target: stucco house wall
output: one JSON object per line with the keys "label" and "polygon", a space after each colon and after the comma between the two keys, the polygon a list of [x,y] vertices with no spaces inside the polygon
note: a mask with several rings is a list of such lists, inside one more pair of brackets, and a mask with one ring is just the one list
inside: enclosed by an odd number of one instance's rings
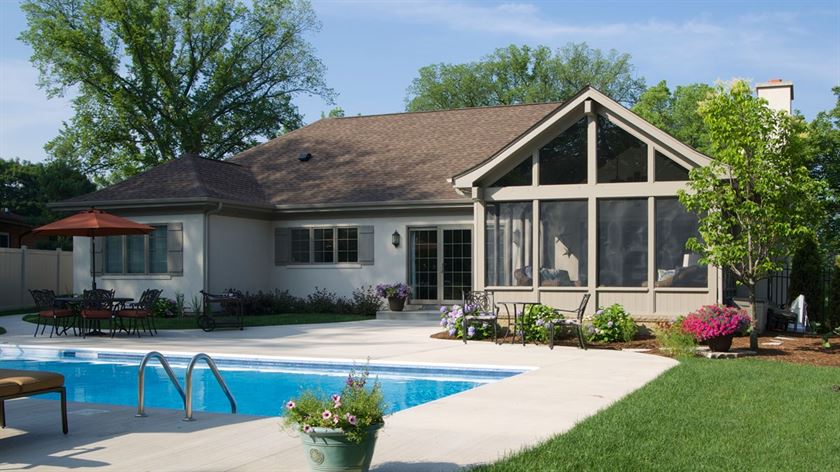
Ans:
{"label": "stucco house wall", "polygon": [[210,214],[209,218],[208,265],[208,289],[215,294],[227,289],[233,288],[246,292],[267,291],[275,287],[271,282],[271,270],[273,266],[272,223],[268,220]]}

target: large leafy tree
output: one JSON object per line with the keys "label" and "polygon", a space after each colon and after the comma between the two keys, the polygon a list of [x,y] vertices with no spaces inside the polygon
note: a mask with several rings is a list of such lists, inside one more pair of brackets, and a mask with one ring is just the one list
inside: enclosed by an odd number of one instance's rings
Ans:
{"label": "large leafy tree", "polygon": [[3,207],[26,218],[30,224],[39,225],[54,220],[57,216],[47,208],[47,203],[62,200],[94,191],[96,187],[74,164],[66,161],[54,160],[47,163],[32,163],[25,161],[0,159],[0,201]]}
{"label": "large leafy tree", "polygon": [[637,102],[633,105],[632,110],[648,121],[682,141],[703,152],[710,153],[710,140],[709,133],[702,117],[699,112],[699,104],[711,95],[714,91],[714,87],[701,83],[678,86],[672,91],[668,87],[666,81],[660,81],[657,85],[646,89]]}
{"label": "large leafy tree", "polygon": [[51,97],[73,90],[75,115],[46,147],[54,157],[77,159],[90,171],[117,179],[188,152],[218,159],[254,145],[259,137],[269,137],[301,125],[301,116],[291,99],[299,93],[316,94],[331,100],[332,93],[323,82],[324,68],[303,36],[319,26],[311,8],[304,0],[25,0],[22,6],[29,25],[20,38],[34,49],[32,61],[40,70],[40,84]]}
{"label": "large leafy tree", "polygon": [[832,89],[836,97],[836,102],[833,109],[819,113],[809,125],[809,133],[815,157],[811,165],[812,175],[825,181],[830,189],[826,202],[826,207],[828,214],[826,221],[819,229],[820,241],[831,257],[840,255],[840,85]]}
{"label": "large leafy tree", "polygon": [[[780,268],[780,263],[794,251],[803,237],[811,233],[821,211],[820,197],[824,192],[824,183],[812,178],[808,169],[809,153],[805,123],[800,117],[772,110],[766,105],[766,101],[753,96],[746,82],[736,81],[730,87],[718,86],[713,96],[701,103],[700,110],[711,140],[710,148],[713,159],[710,165],[695,169],[690,173],[689,191],[680,191],[680,200],[689,210],[701,215],[699,227],[700,238],[692,238],[687,246],[701,254],[703,261],[731,271],[735,278],[748,289],[752,308],[752,320],[756,321],[756,284],[770,273]],[[754,328],[750,346],[757,349],[757,332]]]}
{"label": "large leafy tree", "polygon": [[586,85],[591,85],[618,101],[630,105],[636,101],[645,88],[644,79],[636,76],[628,54],[620,54],[614,50],[605,53],[598,49],[592,49],[585,43],[571,43],[555,52],[544,46],[532,47],[511,45],[505,48],[500,48],[476,62],[461,64],[434,64],[422,67],[409,88],[406,100],[408,111],[420,111],[485,106],[545,102],[566,100]]}

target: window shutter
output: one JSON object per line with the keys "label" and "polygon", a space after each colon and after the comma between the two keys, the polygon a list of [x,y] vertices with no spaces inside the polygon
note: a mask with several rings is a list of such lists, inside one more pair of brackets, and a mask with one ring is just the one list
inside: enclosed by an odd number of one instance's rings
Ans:
{"label": "window shutter", "polygon": [[374,226],[360,226],[358,233],[358,262],[365,265],[370,265],[374,264]]}
{"label": "window shutter", "polygon": [[105,250],[104,252],[105,241],[105,237],[96,237],[92,240],[95,246],[95,250],[92,254],[93,258],[91,265],[91,269],[92,275],[96,275],[98,276],[103,274],[104,262],[104,258]]}
{"label": "window shutter", "polygon": [[183,276],[183,223],[169,223],[167,226],[167,265],[169,274],[175,276]]}
{"label": "window shutter", "polygon": [[291,232],[290,228],[275,228],[274,241],[275,249],[274,247],[275,257],[275,265],[287,265],[290,261],[291,237]]}

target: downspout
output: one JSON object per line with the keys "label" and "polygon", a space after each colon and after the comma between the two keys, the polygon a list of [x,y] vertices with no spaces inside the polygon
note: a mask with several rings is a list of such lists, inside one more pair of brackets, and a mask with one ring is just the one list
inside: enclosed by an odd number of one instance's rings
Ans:
{"label": "downspout", "polygon": [[217,214],[222,210],[223,204],[222,202],[218,202],[215,209],[204,211],[204,240],[203,263],[203,291],[209,291],[209,261],[210,241],[209,237],[210,233],[210,215]]}

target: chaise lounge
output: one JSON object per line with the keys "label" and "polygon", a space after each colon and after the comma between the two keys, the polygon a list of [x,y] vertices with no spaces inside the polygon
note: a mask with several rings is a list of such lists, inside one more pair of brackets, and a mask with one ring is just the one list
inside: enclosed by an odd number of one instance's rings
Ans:
{"label": "chaise lounge", "polygon": [[66,389],[64,385],[64,376],[58,373],[23,370],[0,369],[0,427],[6,428],[5,407],[5,400],[50,393],[59,393],[60,397],[62,421],[62,429],[64,434],[68,433],[66,398]]}

